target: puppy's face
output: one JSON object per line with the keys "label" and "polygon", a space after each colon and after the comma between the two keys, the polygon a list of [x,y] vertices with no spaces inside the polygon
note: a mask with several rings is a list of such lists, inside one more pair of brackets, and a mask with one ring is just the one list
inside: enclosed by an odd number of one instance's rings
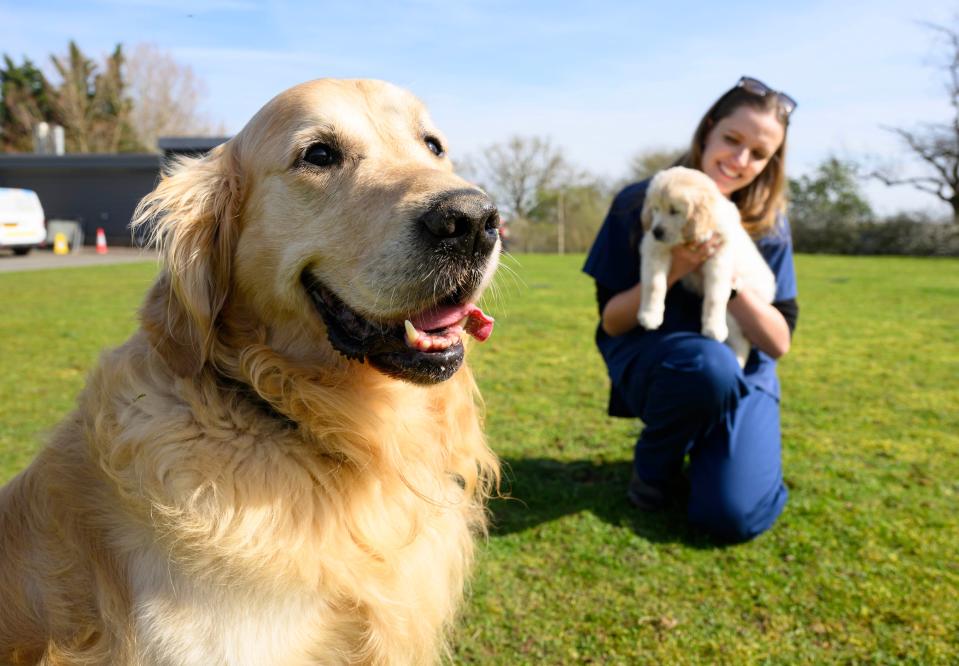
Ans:
{"label": "puppy's face", "polygon": [[674,167],[658,173],[650,183],[642,214],[644,232],[651,235],[657,241],[669,246],[681,244],[697,244],[709,240],[716,228],[711,206],[716,187],[709,177],[699,171],[682,167]]}
{"label": "puppy's face", "polygon": [[[230,201],[229,205],[215,204],[219,239],[231,234],[233,247],[219,250],[230,259],[229,294],[221,305],[264,332],[271,347],[299,363],[329,362],[333,350],[352,359],[365,360],[388,375],[423,384],[448,379],[463,361],[462,337],[468,333],[483,340],[493,325],[474,304],[495,273],[500,248],[498,211],[485,193],[455,175],[446,152],[446,142],[419,101],[404,90],[379,81],[318,80],[297,86],[269,101],[238,135],[208,160],[207,168],[217,170],[221,182],[213,196]],[[188,167],[173,177],[191,175]]]}

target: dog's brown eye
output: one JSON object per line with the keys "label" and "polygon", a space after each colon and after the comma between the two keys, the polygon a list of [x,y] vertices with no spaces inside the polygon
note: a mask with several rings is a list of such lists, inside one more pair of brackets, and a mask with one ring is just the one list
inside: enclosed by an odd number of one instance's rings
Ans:
{"label": "dog's brown eye", "polygon": [[432,136],[427,136],[424,140],[427,146],[432,153],[438,157],[442,157],[445,153],[444,149],[439,140]]}
{"label": "dog's brown eye", "polygon": [[678,214],[678,212],[677,210],[674,206],[670,206],[669,210],[669,214],[674,216]]}
{"label": "dog's brown eye", "polygon": [[335,165],[340,161],[341,155],[335,148],[325,143],[316,143],[309,147],[304,155],[303,160],[318,167],[327,167]]}

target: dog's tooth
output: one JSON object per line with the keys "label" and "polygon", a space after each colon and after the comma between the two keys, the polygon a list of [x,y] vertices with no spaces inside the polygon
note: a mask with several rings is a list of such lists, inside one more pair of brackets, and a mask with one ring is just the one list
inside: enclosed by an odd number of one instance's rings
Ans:
{"label": "dog's tooth", "polygon": [[417,330],[410,320],[406,319],[404,322],[406,337],[407,342],[412,346],[416,346],[420,336],[419,332]]}

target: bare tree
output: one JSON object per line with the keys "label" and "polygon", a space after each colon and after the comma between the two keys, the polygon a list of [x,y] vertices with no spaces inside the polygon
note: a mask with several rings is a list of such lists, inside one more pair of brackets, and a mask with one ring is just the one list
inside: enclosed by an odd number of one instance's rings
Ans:
{"label": "bare tree", "polygon": [[482,152],[477,163],[470,162],[468,170],[475,172],[476,177],[493,196],[495,200],[515,218],[527,219],[530,212],[537,204],[541,192],[554,187],[571,171],[560,149],[553,147],[548,139],[537,137],[528,138],[515,136],[504,143],[488,146]]}
{"label": "bare tree", "polygon": [[908,185],[916,189],[934,195],[952,207],[954,222],[959,223],[959,31],[935,24],[924,24],[930,29],[938,33],[948,47],[948,55],[942,66],[946,74],[945,88],[949,97],[953,117],[949,122],[935,123],[924,123],[912,130],[898,127],[887,127],[883,128],[898,136],[911,152],[928,167],[928,175],[909,177],[900,177],[887,168],[874,171],[871,175],[888,185]]}
{"label": "bare tree", "polygon": [[137,45],[127,63],[127,75],[134,104],[131,116],[131,123],[141,143],[150,150],[157,150],[157,139],[161,136],[182,136],[206,134],[212,131],[211,123],[197,110],[206,93],[205,86],[190,66],[178,63],[172,56],[155,45],[145,43]]}

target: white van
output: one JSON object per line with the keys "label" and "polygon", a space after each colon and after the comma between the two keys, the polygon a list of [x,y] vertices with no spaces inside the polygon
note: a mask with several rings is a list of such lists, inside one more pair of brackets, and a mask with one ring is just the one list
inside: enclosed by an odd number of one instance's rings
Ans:
{"label": "white van", "polygon": [[27,254],[31,249],[45,243],[46,233],[44,212],[37,194],[32,190],[0,187],[0,248],[12,248],[17,255]]}

